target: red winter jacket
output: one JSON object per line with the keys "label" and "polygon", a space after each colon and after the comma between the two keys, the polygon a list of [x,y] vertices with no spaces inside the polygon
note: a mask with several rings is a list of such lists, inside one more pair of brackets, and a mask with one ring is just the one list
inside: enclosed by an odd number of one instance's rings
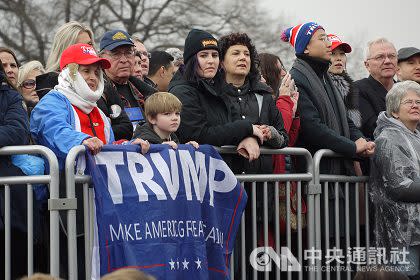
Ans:
{"label": "red winter jacket", "polygon": [[[288,134],[289,138],[289,142],[288,146],[293,147],[296,142],[298,136],[300,125],[300,118],[298,117],[293,118],[293,102],[289,96],[279,96],[276,102],[276,106],[280,112],[281,112],[284,124],[284,127]],[[279,174],[285,173],[285,162],[284,155],[273,155],[273,161],[274,169],[272,173]]]}

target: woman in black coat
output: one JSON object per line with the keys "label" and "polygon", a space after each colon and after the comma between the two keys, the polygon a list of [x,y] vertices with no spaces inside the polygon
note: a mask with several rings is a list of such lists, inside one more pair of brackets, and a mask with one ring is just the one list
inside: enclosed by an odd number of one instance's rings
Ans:
{"label": "woman in black coat", "polygon": [[[194,29],[189,32],[185,42],[184,55],[184,61],[185,65],[178,70],[171,82],[169,86],[169,91],[179,98],[182,103],[181,119],[181,123],[177,133],[181,143],[185,143],[191,141],[195,141],[201,144],[208,144],[216,146],[231,145],[240,145],[244,140],[254,136],[262,140],[263,137],[262,132],[257,125],[253,125],[251,121],[242,119],[233,120],[231,108],[228,98],[220,93],[222,81],[219,71],[219,60],[218,41],[209,33],[198,29]],[[254,151],[249,150],[250,157],[257,158],[259,154],[255,154]]]}
{"label": "woman in black coat", "polygon": [[[234,119],[249,120],[252,124],[257,125],[264,131],[264,142],[261,144],[274,148],[281,148],[287,146],[288,142],[288,136],[284,126],[282,116],[275,104],[270,87],[260,81],[260,74],[258,70],[257,63],[258,54],[251,40],[246,33],[233,33],[220,38],[220,49],[221,65],[223,70],[225,81],[223,88],[223,93],[229,98],[234,114]],[[243,165],[240,170],[235,170],[239,173],[263,173],[268,174],[272,173],[273,165],[272,156],[267,156],[260,160],[252,162],[243,161]],[[251,138],[243,145],[249,145],[259,149],[259,144],[255,138]]]}

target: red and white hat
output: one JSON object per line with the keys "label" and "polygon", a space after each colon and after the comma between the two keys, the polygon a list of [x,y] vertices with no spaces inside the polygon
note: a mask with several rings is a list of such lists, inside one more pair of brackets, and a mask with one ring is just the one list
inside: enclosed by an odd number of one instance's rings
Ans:
{"label": "red and white hat", "polygon": [[341,46],[344,52],[346,53],[350,53],[352,50],[351,46],[350,45],[346,43],[341,41],[341,39],[337,36],[333,34],[328,34],[328,38],[332,44],[331,47],[331,51],[335,51],[333,50]]}
{"label": "red and white hat", "polygon": [[70,46],[63,51],[60,61],[60,71],[66,66],[71,63],[75,63],[81,65],[89,65],[98,62],[100,62],[103,69],[107,69],[111,67],[111,64],[109,60],[105,58],[100,58],[92,46],[88,44],[76,44]]}

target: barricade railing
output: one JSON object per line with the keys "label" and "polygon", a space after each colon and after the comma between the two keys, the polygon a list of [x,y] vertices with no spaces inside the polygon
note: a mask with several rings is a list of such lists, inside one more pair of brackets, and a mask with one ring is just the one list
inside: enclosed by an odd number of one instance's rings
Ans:
{"label": "barricade railing", "polygon": [[[365,235],[364,246],[369,247],[369,234],[368,187],[365,183],[362,191],[358,190],[369,178],[365,176],[354,176],[321,174],[321,161],[327,159],[343,157],[329,150],[320,150],[312,157],[306,149],[299,148],[269,149],[261,148],[261,155],[279,154],[304,157],[307,166],[303,173],[275,174],[236,174],[237,178],[248,191],[248,202],[251,210],[249,216],[243,214],[241,222],[237,242],[231,261],[231,279],[246,279],[248,274],[252,274],[252,279],[272,279],[268,271],[259,272],[251,268],[249,256],[250,250],[260,246],[269,247],[269,232],[274,234],[275,253],[280,254],[282,243],[297,255],[298,264],[304,264],[302,252],[304,251],[302,217],[302,197],[306,197],[307,212],[306,217],[307,222],[306,231],[306,248],[319,250],[328,249],[333,242],[338,249],[344,243],[346,248],[353,244],[359,248],[362,242],[359,229],[361,224],[359,216],[365,220]],[[59,174],[57,157],[48,149],[41,146],[19,146],[0,148],[0,155],[23,154],[39,154],[48,160],[49,175],[31,176],[0,177],[0,185],[4,185],[5,191],[5,279],[10,279],[10,210],[10,185],[28,184],[28,209],[32,209],[32,184],[49,184],[50,198],[48,203],[50,212],[50,263],[52,276],[59,276],[59,210],[67,210],[68,279],[77,279],[78,272],[77,261],[76,211],[77,209],[75,183],[83,184],[83,200],[85,244],[85,259],[86,279],[90,279],[93,241],[94,212],[93,189],[89,188],[90,176],[75,173],[75,164],[77,157],[85,152],[85,146],[74,147],[69,153],[66,160],[66,198],[59,199]],[[302,270],[297,274],[297,279],[330,279],[332,273],[322,273],[323,262],[316,258],[314,266],[316,269]],[[330,235],[329,197],[333,188],[335,213],[344,212],[344,235],[341,234],[340,214],[334,215],[334,239]],[[33,274],[33,245],[32,212],[28,212],[28,274]],[[286,215],[285,222],[285,237],[280,232],[281,228],[279,217],[275,216],[274,221],[270,221],[270,213],[280,213],[279,192],[284,190]],[[296,182],[296,212],[297,228],[292,235],[291,222],[291,196],[292,182]],[[215,148],[223,155],[236,154],[236,147]],[[275,279],[280,279],[281,273],[285,273],[288,279],[292,278],[291,271],[281,272],[280,268],[273,265],[275,272]],[[355,233],[353,238],[350,233],[350,217],[354,217]],[[274,189],[274,206],[269,206],[269,192]],[[359,208],[362,204],[366,208],[362,217]],[[351,271],[345,271],[345,278],[350,279]],[[333,278],[340,279],[343,273],[336,273]],[[350,215],[350,207],[355,210],[355,215]],[[359,194],[365,194],[361,204]],[[354,190],[354,197],[349,196]],[[297,250],[292,250],[294,243]]]}
{"label": "barricade railing", "polygon": [[32,145],[28,146],[11,146],[0,148],[0,156],[5,156],[22,154],[41,155],[48,163],[49,170],[48,175],[16,176],[0,177],[0,186],[4,186],[5,208],[4,214],[5,236],[4,244],[5,252],[5,272],[4,279],[8,280],[11,279],[11,227],[10,212],[11,208],[10,193],[10,188],[18,184],[27,184],[27,215],[28,223],[27,246],[28,244],[27,274],[32,275],[34,271],[33,266],[34,256],[33,247],[33,193],[32,184],[48,184],[49,188],[50,196],[48,203],[50,219],[50,274],[57,277],[59,276],[59,214],[58,209],[54,207],[59,197],[59,172],[58,161],[54,153],[46,147],[37,145]]}
{"label": "barricade railing", "polygon": [[[246,224],[250,223],[252,227],[251,234],[252,248],[256,248],[258,244],[257,235],[258,235],[256,206],[257,200],[257,183],[262,183],[264,204],[263,209],[263,246],[268,247],[269,210],[279,212],[279,200],[275,199],[274,209],[268,209],[267,200],[269,183],[274,183],[274,196],[279,197],[280,188],[279,183],[285,183],[286,223],[286,244],[287,248],[292,248],[292,233],[290,224],[291,216],[290,192],[291,188],[291,182],[297,182],[297,213],[301,213],[302,209],[301,201],[302,197],[302,182],[307,184],[306,192],[310,193],[312,178],[313,164],[311,154],[305,149],[299,148],[269,149],[261,148],[261,155],[270,155],[279,154],[305,157],[307,165],[306,172],[297,174],[238,174],[237,177],[243,186],[250,182],[251,193],[248,198],[248,203],[252,203],[252,217],[246,219],[243,215],[237,240],[241,239],[240,246],[239,260],[235,260],[232,253],[231,268],[231,279],[235,279],[235,263],[239,262],[237,272],[241,273],[241,279],[246,279],[247,270],[250,266],[249,256],[245,253],[246,242],[245,238]],[[89,188],[90,176],[75,173],[75,162],[78,156],[85,152],[85,146],[77,146],[70,150],[66,160],[66,179],[67,199],[75,199],[75,183],[83,184],[85,248],[85,265],[86,279],[90,278],[93,241],[93,195],[93,190]],[[77,279],[77,255],[76,236],[76,207],[68,211],[67,227],[68,235],[69,280]],[[307,247],[315,247],[314,234],[314,219],[308,218],[313,216],[314,202],[312,196],[307,195]],[[302,265],[302,254],[303,250],[302,237],[302,224],[301,215],[297,215],[297,232],[298,260]],[[275,248],[276,252],[280,255],[280,224],[277,217],[274,222]],[[220,154],[236,154],[236,147],[230,146],[216,147]],[[258,279],[259,275],[256,270],[252,269],[253,279]],[[276,269],[276,279],[280,279],[280,267],[272,268]],[[315,275],[311,271],[305,279],[314,279]],[[266,271],[261,279],[268,279],[269,275]],[[304,279],[302,270],[299,274],[299,279]],[[291,279],[291,272],[287,272],[287,279]]]}
{"label": "barricade railing", "polygon": [[[323,149],[316,152],[313,158],[314,166],[314,185],[317,186],[317,192],[313,193],[315,201],[315,249],[325,253],[331,247],[330,243],[334,243],[335,250],[347,249],[352,245],[359,248],[361,246],[360,233],[360,218],[365,219],[365,237],[364,244],[366,248],[370,248],[369,232],[369,215],[368,176],[356,176],[321,174],[321,161],[326,159],[339,158],[343,158],[343,156],[327,149]],[[326,265],[322,270],[323,264],[320,259],[316,259],[316,279],[330,279],[331,274],[335,273],[334,279],[341,279],[342,275],[347,279],[352,279],[351,270],[349,266],[345,264],[345,269],[341,269],[338,262],[334,265]],[[330,208],[330,201],[328,200],[333,200],[334,208]],[[353,240],[351,240],[351,230],[352,226],[354,235]],[[360,214],[360,206],[364,207],[364,213]],[[350,215],[350,207],[355,211],[354,215]],[[330,223],[333,222],[333,232],[330,231]],[[333,199],[329,196],[332,189],[334,193]],[[333,272],[322,274],[326,269]],[[354,217],[354,223],[350,222],[350,217]],[[334,218],[332,222],[330,217],[333,212]],[[344,225],[339,215],[344,218]],[[344,227],[345,233],[339,228]],[[347,260],[347,253],[343,255]],[[363,200],[361,205],[359,199]],[[343,238],[345,246],[342,245]],[[344,210],[343,207],[343,199],[344,201]],[[354,163],[350,162],[351,166]]]}
{"label": "barricade railing", "polygon": [[[302,173],[276,174],[237,174],[236,176],[243,186],[251,184],[250,188],[248,188],[248,205],[251,205],[251,217],[243,214],[237,239],[240,243],[240,254],[233,253],[231,261],[231,279],[247,279],[247,273],[251,274],[253,279],[272,279],[267,269],[261,276],[257,270],[252,268],[250,264],[250,257],[249,242],[253,251],[260,246],[264,246],[264,252],[270,258],[274,257],[267,251],[269,244],[269,225],[274,224],[274,235],[275,251],[279,256],[282,252],[281,248],[280,219],[279,220],[280,206],[279,197],[281,188],[283,188],[285,195],[286,218],[285,223],[286,227],[285,232],[285,236],[286,240],[285,245],[291,252],[297,254],[297,261],[303,266],[303,255],[304,247],[302,243],[303,222],[301,214],[302,212],[302,188],[304,183],[306,187],[305,189],[307,205],[307,212],[306,216],[307,224],[307,245],[309,248],[314,246],[314,237],[311,233],[314,228],[313,219],[309,218],[314,215],[313,210],[313,201],[311,194],[313,175],[313,164],[312,157],[308,150],[301,148],[294,148],[274,149],[260,148],[261,155],[282,155],[299,156],[304,158],[306,163],[306,170]],[[291,207],[291,188],[292,182],[297,182],[297,192],[295,198],[297,202],[296,216],[297,220],[296,237],[297,250],[292,250]],[[260,202],[257,198],[257,193],[262,189],[263,220],[261,225],[257,220],[257,203]],[[236,147],[225,147],[216,148],[220,154],[237,154]],[[305,274],[301,265],[301,269],[297,272],[299,280],[304,279],[314,279],[314,275],[312,272]],[[280,279],[281,271],[284,267],[280,263],[271,267],[275,271],[274,274],[275,279]],[[268,196],[269,188],[274,188],[274,208],[270,209]],[[258,244],[258,235],[263,235],[263,244]],[[289,269],[287,272],[287,280],[292,279],[292,273]],[[274,221],[270,221],[269,213],[277,213],[274,216]],[[247,225],[251,225],[251,236],[249,239],[249,230]],[[238,256],[239,260],[235,260],[233,256]],[[235,269],[235,264],[239,265],[239,269]],[[262,233],[257,231],[262,227]],[[234,274],[239,273],[240,277]],[[287,261],[291,260],[287,257]]]}
{"label": "barricade railing", "polygon": [[[83,200],[84,222],[85,248],[84,252],[85,258],[85,269],[86,279],[91,279],[91,257],[93,245],[93,215],[90,214],[94,212],[93,205],[93,190],[89,187],[89,183],[92,177],[81,174],[75,174],[75,163],[78,156],[85,153],[85,146],[81,145],[72,148],[66,157],[65,170],[66,194],[68,199],[76,200],[76,191],[75,187],[77,183],[83,184]],[[68,259],[68,280],[76,280],[78,276],[77,253],[77,240],[76,217],[77,204],[75,200],[73,209],[67,209],[67,225]]]}

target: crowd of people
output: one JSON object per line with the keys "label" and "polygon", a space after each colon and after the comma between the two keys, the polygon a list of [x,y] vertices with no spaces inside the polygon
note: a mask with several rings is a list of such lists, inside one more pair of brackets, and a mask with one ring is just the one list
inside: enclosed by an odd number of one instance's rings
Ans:
{"label": "crowd of people", "polygon": [[[370,175],[372,188],[370,192],[375,214],[375,235],[378,246],[389,248],[408,247],[413,267],[404,273],[412,279],[420,279],[419,265],[420,247],[420,135],[417,129],[420,117],[420,49],[408,47],[397,50],[391,42],[384,38],[375,39],[368,43],[364,62],[370,76],[354,82],[346,70],[347,54],[352,51],[351,46],[315,22],[307,22],[284,30],[280,39],[291,44],[297,56],[290,71],[286,70],[280,57],[269,53],[259,53],[251,38],[245,33],[230,33],[218,39],[204,30],[192,29],[186,38],[183,51],[176,48],[149,52],[139,37],[132,36],[123,30],[109,30],[101,37],[99,46],[95,46],[94,34],[89,27],[78,22],[69,22],[57,29],[45,68],[39,61],[29,61],[21,65],[14,51],[0,46],[0,147],[16,145],[39,144],[49,148],[56,154],[62,173],[66,156],[72,147],[83,144],[94,154],[99,153],[103,145],[141,145],[141,153],[147,153],[151,144],[167,144],[175,150],[180,143],[190,144],[196,148],[203,143],[216,146],[231,145],[237,146],[237,155],[223,156],[235,174],[266,174],[294,172],[306,167],[298,160],[287,156],[262,156],[259,151],[262,146],[277,149],[289,146],[304,147],[313,154],[320,149],[330,149],[345,156],[348,160],[329,160],[322,163],[321,172],[327,174]],[[26,189],[12,188],[12,243],[17,249],[12,251],[12,277],[16,278],[26,273],[18,260],[24,258],[26,245],[20,242],[26,234]],[[37,156],[28,161],[2,157],[0,161],[0,176],[38,175],[40,170],[31,166],[45,166]],[[0,236],[4,236],[3,215],[0,219]],[[39,248],[47,249],[46,241],[39,238]],[[0,257],[0,275],[4,275],[4,260]],[[271,201],[275,201],[274,192],[269,194]],[[257,196],[258,204],[263,203]]]}

